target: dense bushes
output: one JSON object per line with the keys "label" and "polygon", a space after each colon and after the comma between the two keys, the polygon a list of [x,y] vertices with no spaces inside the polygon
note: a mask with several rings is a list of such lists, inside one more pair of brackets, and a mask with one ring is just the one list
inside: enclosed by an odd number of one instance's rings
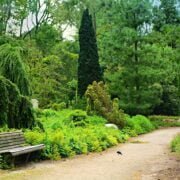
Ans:
{"label": "dense bushes", "polygon": [[126,125],[125,129],[119,130],[105,127],[106,120],[99,116],[88,116],[85,111],[79,110],[68,110],[56,111],[48,109],[42,111],[38,110],[37,115],[38,120],[43,126],[42,130],[38,127],[34,128],[34,131],[26,130],[25,135],[27,142],[34,145],[34,144],[45,143],[46,148],[42,155],[44,158],[57,159],[66,157],[70,157],[76,154],[85,154],[89,152],[99,152],[106,149],[119,143],[124,142],[131,136],[136,136],[136,135],[148,132],[154,129],[153,125],[152,125],[148,119],[143,116],[139,115],[131,118],[127,116]]}
{"label": "dense bushes", "polygon": [[25,132],[25,136],[28,143],[32,144],[36,144],[43,143],[47,146],[43,154],[44,158],[57,159],[61,157],[68,157],[72,156],[76,154],[85,154],[89,152],[99,152],[119,143],[127,140],[129,136],[125,134],[118,130],[110,128],[105,127],[106,120],[104,118],[96,116],[88,116],[84,111],[78,110],[73,111],[71,110],[64,110],[60,112],[55,111],[51,110],[45,110],[41,112],[38,112],[38,116],[39,120],[43,124],[45,132],[43,132],[40,128],[36,128],[32,131],[28,130]]}
{"label": "dense bushes", "polygon": [[175,136],[176,137],[172,140],[171,144],[171,148],[172,152],[178,152],[176,153],[180,154],[180,132],[179,134]]}

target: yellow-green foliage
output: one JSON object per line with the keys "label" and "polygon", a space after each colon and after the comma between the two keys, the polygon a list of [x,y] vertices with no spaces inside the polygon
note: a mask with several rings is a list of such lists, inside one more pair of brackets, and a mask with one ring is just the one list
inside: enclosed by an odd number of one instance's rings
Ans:
{"label": "yellow-green foliage", "polygon": [[42,124],[43,128],[34,128],[32,132],[29,130],[25,132],[25,136],[28,143],[33,144],[38,144],[42,143],[46,146],[45,150],[42,155],[44,158],[55,159],[74,156],[76,154],[85,154],[89,152],[98,152],[102,151],[119,143],[125,142],[131,136],[136,136],[139,134],[145,133],[153,130],[154,128],[150,121],[146,117],[139,115],[132,117],[126,116],[126,127],[120,131],[120,130],[105,127],[106,120],[99,116],[88,116],[85,111],[79,110],[68,110],[56,111],[49,109],[47,109],[42,111],[38,110],[37,115],[38,121]]}
{"label": "yellow-green foliage", "polygon": [[176,153],[180,154],[180,132],[179,135],[178,133],[172,141],[171,144],[171,148],[172,152],[178,152]]}
{"label": "yellow-green foliage", "polygon": [[85,154],[89,152],[99,152],[108,148],[109,147],[116,145],[120,142],[124,142],[130,137],[123,133],[118,130],[105,127],[106,120],[104,118],[97,116],[88,116],[85,111],[79,110],[70,110],[56,111],[47,109],[42,111],[38,111],[38,119],[43,125],[44,132],[39,128],[37,128],[32,131],[25,131],[25,137],[27,142],[34,145],[35,144],[44,143],[46,147],[42,155],[44,158],[57,159],[61,158],[74,156],[76,154]]}

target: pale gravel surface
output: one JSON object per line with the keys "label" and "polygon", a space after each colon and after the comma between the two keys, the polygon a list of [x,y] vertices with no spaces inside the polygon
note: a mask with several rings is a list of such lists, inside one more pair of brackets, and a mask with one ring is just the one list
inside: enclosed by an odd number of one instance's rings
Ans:
{"label": "pale gravel surface", "polygon": [[[174,135],[180,132],[180,128],[170,128],[168,129],[164,129],[158,130],[148,134],[131,139],[134,142],[139,141],[142,143],[131,143],[121,144],[104,152],[100,153],[95,153],[87,155],[77,156],[75,158],[64,161],[58,161],[54,162],[50,161],[46,161],[39,163],[30,163],[25,167],[21,168],[11,171],[0,171],[0,180],[159,180],[180,180],[180,161],[169,153],[169,144],[172,139]],[[117,155],[116,150],[121,150],[123,154],[122,156]]]}

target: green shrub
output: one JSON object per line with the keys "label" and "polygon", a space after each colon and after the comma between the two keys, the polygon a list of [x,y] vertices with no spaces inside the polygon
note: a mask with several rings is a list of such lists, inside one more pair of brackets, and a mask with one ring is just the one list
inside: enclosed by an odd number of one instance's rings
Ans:
{"label": "green shrub", "polygon": [[134,116],[131,118],[127,116],[126,117],[126,128],[124,129],[128,129],[127,128],[136,131],[132,133],[135,135],[138,134],[143,134],[151,131],[154,130],[154,126],[153,125],[150,121],[149,119],[144,116],[140,115],[135,115],[137,116]]}
{"label": "green shrub", "polygon": [[52,117],[57,115],[57,112],[54,110],[50,109],[46,109],[42,111],[42,115],[46,117],[47,118],[48,117]]}
{"label": "green shrub", "polygon": [[131,127],[125,127],[125,129],[124,127],[122,131],[126,134],[127,134],[131,137],[136,137],[137,135],[136,130],[134,129],[129,128]]}
{"label": "green shrub", "polygon": [[44,143],[45,139],[45,134],[37,131],[35,130],[36,131],[32,131],[28,130],[27,132],[26,130],[25,137],[25,138],[28,144],[37,145],[35,144],[40,144]]}
{"label": "green shrub", "polygon": [[87,115],[85,111],[79,110],[75,110],[70,114],[70,118],[73,122],[75,126],[85,126],[87,122]]}
{"label": "green shrub", "polygon": [[87,100],[87,110],[88,114],[96,114],[105,118],[109,121],[107,122],[113,123],[120,127],[120,128],[124,127],[125,121],[125,119],[123,111],[119,109],[119,101],[118,99],[114,99],[112,102],[110,95],[107,92],[104,84],[101,82],[98,83],[94,81],[92,84],[93,85],[89,85],[85,94],[85,96]]}
{"label": "green shrub", "polygon": [[51,106],[52,109],[58,111],[62,110],[66,108],[66,103],[64,102],[60,102],[62,103],[53,103]]}
{"label": "green shrub", "polygon": [[95,116],[88,116],[87,119],[88,123],[92,125],[103,125],[108,122],[107,121],[107,120],[102,117],[94,115]]}
{"label": "green shrub", "polygon": [[176,153],[180,154],[180,132],[179,135],[178,133],[172,141],[171,144],[171,148],[172,152],[178,152]]}

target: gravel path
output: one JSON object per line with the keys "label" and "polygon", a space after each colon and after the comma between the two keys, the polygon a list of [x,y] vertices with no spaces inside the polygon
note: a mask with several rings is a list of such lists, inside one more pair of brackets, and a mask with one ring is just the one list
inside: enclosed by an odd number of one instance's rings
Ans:
{"label": "gravel path", "polygon": [[[169,144],[174,135],[180,132],[180,128],[176,127],[178,128],[161,129],[148,134],[133,138],[129,142],[125,144],[121,144],[115,147],[101,153],[95,153],[87,155],[76,156],[76,157],[72,159],[68,159],[64,161],[44,161],[40,163],[30,163],[25,167],[21,168],[11,171],[0,171],[0,180],[159,180],[180,180],[180,161],[169,153]],[[122,156],[116,153],[119,149],[123,154]]]}

